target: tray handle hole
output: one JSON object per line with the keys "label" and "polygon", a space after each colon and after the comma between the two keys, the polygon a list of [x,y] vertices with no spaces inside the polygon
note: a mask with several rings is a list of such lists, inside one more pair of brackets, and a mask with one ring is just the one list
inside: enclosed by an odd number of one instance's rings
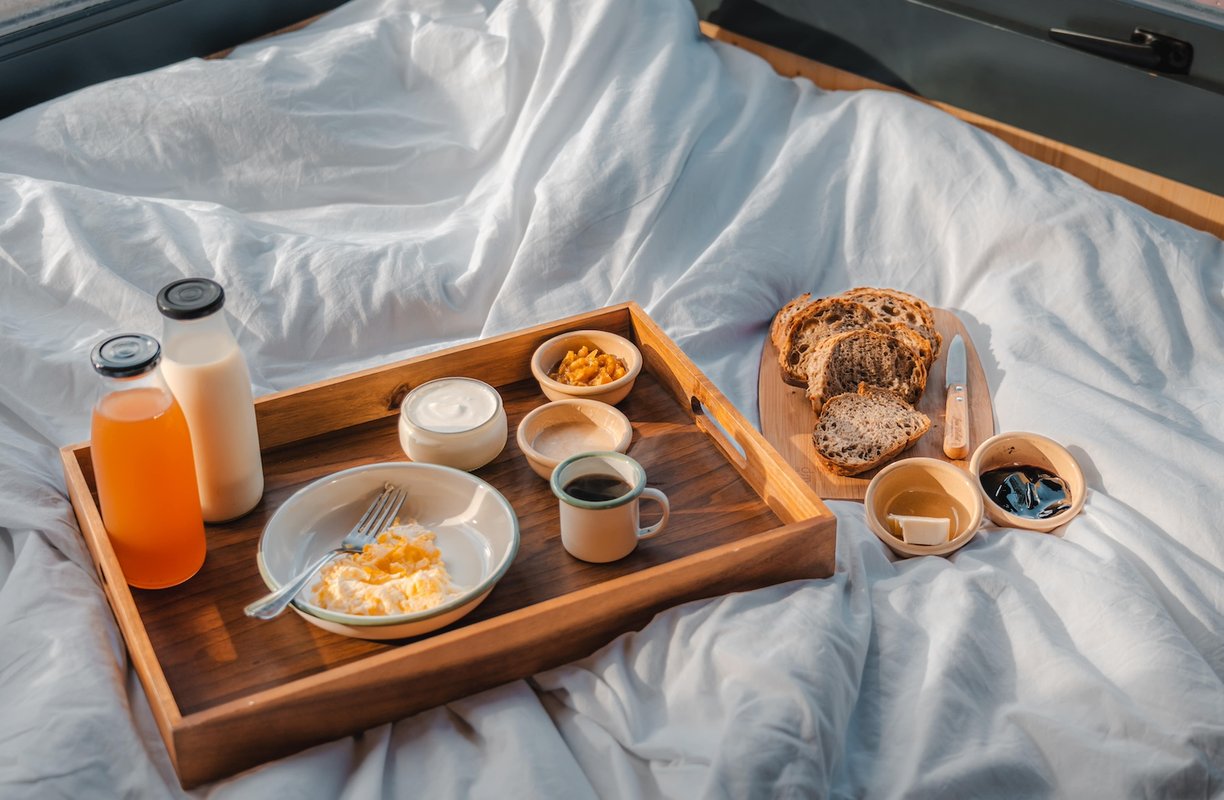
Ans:
{"label": "tray handle hole", "polygon": [[698,428],[708,435],[724,454],[741,471],[747,468],[747,458],[744,450],[735,438],[725,430],[713,414],[707,414],[701,401],[695,396],[690,396],[690,408],[694,416],[694,420]]}

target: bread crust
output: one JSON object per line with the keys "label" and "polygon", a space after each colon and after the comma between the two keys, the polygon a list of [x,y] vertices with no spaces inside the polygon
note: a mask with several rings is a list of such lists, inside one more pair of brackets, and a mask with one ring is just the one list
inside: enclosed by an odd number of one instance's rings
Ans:
{"label": "bread crust", "polygon": [[775,347],[780,351],[784,350],[791,326],[792,321],[812,302],[810,292],[805,292],[792,299],[779,310],[772,321],[770,329],[770,338]]}

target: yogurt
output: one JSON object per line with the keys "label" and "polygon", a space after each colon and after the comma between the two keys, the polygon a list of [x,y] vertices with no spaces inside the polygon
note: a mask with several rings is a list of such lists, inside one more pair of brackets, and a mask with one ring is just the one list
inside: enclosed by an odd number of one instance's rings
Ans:
{"label": "yogurt", "polygon": [[477,469],[496,458],[505,446],[507,435],[507,419],[500,396],[494,388],[481,381],[469,378],[442,378],[422,384],[411,391],[403,401],[399,423],[400,442],[405,452],[413,461],[439,464],[465,470]]}
{"label": "yogurt", "polygon": [[407,396],[403,403],[403,412],[410,422],[421,429],[437,433],[452,433],[474,429],[489,421],[501,406],[500,396],[492,387],[480,381],[464,378],[443,378],[420,385]]}

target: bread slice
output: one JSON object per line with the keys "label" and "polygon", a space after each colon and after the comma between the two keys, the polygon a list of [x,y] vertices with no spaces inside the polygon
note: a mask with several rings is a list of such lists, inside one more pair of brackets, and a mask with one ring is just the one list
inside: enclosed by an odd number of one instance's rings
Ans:
{"label": "bread slice", "polygon": [[807,362],[811,354],[822,341],[836,334],[869,327],[876,323],[876,316],[864,305],[838,297],[831,297],[815,301],[802,310],[792,321],[785,342],[785,349],[779,347],[779,365],[785,382],[798,386],[807,386]]}
{"label": "bread slice", "polygon": [[893,289],[882,289],[870,287],[856,287],[839,295],[869,307],[879,320],[888,323],[900,323],[922,335],[930,343],[931,355],[928,364],[933,363],[940,350],[942,338],[936,329],[933,311],[926,302],[910,294]]}
{"label": "bread slice", "polygon": [[895,336],[868,330],[853,330],[826,338],[816,346],[807,362],[807,396],[818,415],[827,400],[837,395],[854,391],[862,383],[890,391],[911,405],[917,401],[926,384],[927,370],[918,352]]}
{"label": "bread slice", "polygon": [[928,372],[933,364],[935,357],[931,342],[916,330],[900,322],[885,322],[877,321],[867,329],[892,335],[914,348],[921,358]]}
{"label": "bread slice", "polygon": [[770,329],[770,338],[775,347],[781,352],[784,348],[792,320],[812,302],[810,292],[805,292],[791,300],[778,311],[773,320]]}
{"label": "bread slice", "polygon": [[846,476],[856,475],[881,465],[899,454],[914,443],[931,428],[931,420],[892,392],[860,384],[854,392],[843,393],[830,398],[825,404],[813,433],[816,454],[822,466],[834,474]]}
{"label": "bread slice", "polygon": [[935,327],[933,311],[925,301],[911,294],[891,288],[857,287],[843,292],[841,296],[864,303],[870,307],[883,319],[890,321],[899,321],[911,325],[919,325],[931,328]]}

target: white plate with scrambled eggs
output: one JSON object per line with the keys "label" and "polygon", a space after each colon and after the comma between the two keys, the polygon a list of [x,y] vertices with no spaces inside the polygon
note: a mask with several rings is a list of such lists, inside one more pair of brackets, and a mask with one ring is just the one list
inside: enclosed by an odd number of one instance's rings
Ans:
{"label": "white plate with scrambled eggs", "polygon": [[277,509],[261,535],[257,556],[260,574],[273,591],[317,558],[336,547],[387,483],[405,488],[408,495],[395,523],[359,555],[343,556],[330,562],[297,597],[291,607],[308,622],[333,633],[365,639],[389,640],[421,635],[459,620],[482,602],[512,563],[519,547],[518,519],[508,501],[488,483],[466,472],[433,464],[396,462],[363,466],[335,473],[301,489]]}

